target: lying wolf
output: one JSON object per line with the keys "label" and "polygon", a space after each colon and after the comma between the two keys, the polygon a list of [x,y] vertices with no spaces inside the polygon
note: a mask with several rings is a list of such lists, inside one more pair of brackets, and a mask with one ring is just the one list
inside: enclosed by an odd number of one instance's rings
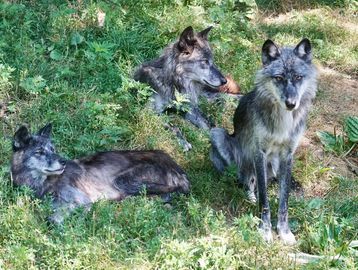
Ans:
{"label": "lying wolf", "polygon": [[271,242],[272,238],[269,203],[267,193],[267,180],[274,177],[280,181],[280,193],[277,228],[279,236],[285,244],[295,244],[295,238],[288,225],[288,200],[290,185],[293,156],[305,127],[308,112],[316,92],[316,70],[312,62],[312,56],[311,45],[309,39],[303,39],[295,48],[289,47],[280,48],[270,40],[265,41],[262,50],[262,58],[263,68],[257,72],[255,83],[255,89],[241,98],[234,116],[234,133],[230,136],[225,129],[217,128],[211,129],[211,139],[212,147],[210,155],[214,166],[220,171],[233,162],[238,168],[238,177],[244,184],[248,190],[252,200],[256,200],[255,192],[256,184],[258,188],[259,202],[262,213],[262,220],[261,229],[266,240]]}
{"label": "lying wolf", "polygon": [[212,27],[210,27],[195,34],[193,28],[189,25],[181,34],[179,39],[165,48],[164,53],[158,58],[143,64],[135,71],[134,79],[141,82],[148,83],[156,92],[154,95],[154,108],[157,113],[161,113],[166,110],[171,101],[175,99],[175,90],[187,96],[190,102],[190,108],[185,114],[185,118],[198,127],[204,129],[209,129],[210,125],[208,121],[202,114],[198,106],[198,97],[201,91],[213,91],[218,92],[220,86],[224,85],[227,81],[213,62],[213,55],[208,40],[208,34]]}
{"label": "lying wolf", "polygon": [[14,183],[19,186],[25,185],[34,190],[36,195],[40,198],[47,194],[53,195],[54,212],[49,221],[60,224],[73,209],[79,206],[89,207],[93,203],[102,199],[119,201],[129,196],[139,195],[145,188],[147,195],[161,195],[166,198],[172,193],[188,193],[190,185],[186,174],[169,155],[161,151],[117,151],[101,152],[83,158],[72,160],[66,160],[56,153],[50,137],[52,127],[49,123],[35,135],[31,135],[25,126],[20,127],[14,135],[13,146],[13,155],[11,165],[11,173]]}

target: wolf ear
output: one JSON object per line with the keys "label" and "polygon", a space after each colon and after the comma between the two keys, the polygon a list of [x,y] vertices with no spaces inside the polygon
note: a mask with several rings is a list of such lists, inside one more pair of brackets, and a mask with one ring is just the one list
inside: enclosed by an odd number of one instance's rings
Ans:
{"label": "wolf ear", "polygon": [[213,27],[214,26],[211,26],[207,28],[198,33],[197,35],[202,38],[206,40],[208,39],[208,35],[211,30]]}
{"label": "wolf ear", "polygon": [[13,142],[13,150],[16,151],[23,147],[24,147],[29,143],[31,136],[26,126],[22,126],[15,132]]}
{"label": "wolf ear", "polygon": [[178,49],[182,52],[188,53],[192,53],[193,49],[194,49],[194,45],[196,41],[194,37],[194,31],[192,27],[190,26],[189,26],[181,33],[178,44]]}
{"label": "wolf ear", "polygon": [[306,61],[311,61],[312,59],[312,50],[310,41],[306,38],[305,38],[301,40],[299,44],[295,47],[294,52],[297,56]]}
{"label": "wolf ear", "polygon": [[37,135],[40,136],[49,138],[51,135],[52,128],[52,124],[50,123],[47,124],[42,128],[38,131]]}
{"label": "wolf ear", "polygon": [[269,64],[273,61],[277,59],[280,55],[281,54],[280,50],[272,40],[269,39],[264,42],[262,49],[262,62],[264,66],[265,66]]}

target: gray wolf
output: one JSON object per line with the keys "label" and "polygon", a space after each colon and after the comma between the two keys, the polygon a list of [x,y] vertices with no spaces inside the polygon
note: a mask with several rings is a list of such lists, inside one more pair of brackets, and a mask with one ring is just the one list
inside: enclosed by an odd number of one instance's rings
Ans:
{"label": "gray wolf", "polygon": [[139,195],[144,190],[149,195],[161,195],[165,199],[169,199],[171,193],[188,193],[190,184],[186,174],[169,155],[159,150],[151,151],[116,151],[100,152],[93,155],[73,160],[67,160],[58,155],[51,140],[51,124],[47,124],[35,134],[30,134],[28,129],[24,125],[15,132],[13,143],[13,155],[11,165],[11,174],[14,184],[21,186],[25,185],[32,189],[37,197],[42,198],[48,194],[52,196],[54,211],[49,220],[60,225],[66,216],[74,209],[79,206],[89,207],[93,203],[101,199],[119,201],[129,196]]}
{"label": "gray wolf", "polygon": [[288,225],[288,199],[290,186],[293,157],[301,136],[304,132],[308,112],[316,92],[316,70],[312,62],[312,54],[311,45],[309,39],[304,39],[295,47],[278,47],[272,40],[267,40],[262,46],[262,59],[263,67],[256,74],[254,90],[243,96],[234,114],[234,133],[229,135],[226,130],[219,128],[211,129],[211,140],[212,146],[210,156],[214,165],[219,171],[223,171],[225,167],[231,164],[236,164],[238,171],[238,178],[248,191],[252,200],[256,201],[255,190],[257,186],[262,221],[260,225],[260,230],[267,241],[272,241],[270,210],[267,192],[268,179],[275,177],[279,180],[280,192],[277,231],[282,241],[287,244],[295,244],[295,238]]}
{"label": "gray wolf", "polygon": [[189,25],[181,34],[178,40],[166,47],[162,55],[158,58],[143,64],[135,71],[134,78],[136,80],[150,85],[155,90],[153,107],[157,113],[162,113],[175,98],[175,90],[182,94],[185,94],[189,100],[190,107],[185,114],[185,118],[196,126],[203,129],[210,129],[210,124],[201,112],[198,106],[198,98],[201,92],[218,92],[218,88],[227,83],[226,79],[215,65],[213,61],[213,55],[208,40],[208,34],[213,27],[210,27],[195,34],[193,28]]}

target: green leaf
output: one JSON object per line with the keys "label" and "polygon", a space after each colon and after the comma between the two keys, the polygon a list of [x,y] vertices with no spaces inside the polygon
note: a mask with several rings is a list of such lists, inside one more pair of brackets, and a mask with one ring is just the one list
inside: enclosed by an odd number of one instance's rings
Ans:
{"label": "green leaf", "polygon": [[71,45],[72,45],[76,46],[80,44],[85,40],[84,37],[77,32],[76,32],[72,34],[71,39]]}
{"label": "green leaf", "polygon": [[353,116],[349,116],[345,121],[345,131],[349,140],[350,141],[354,143],[358,142],[358,117]]}
{"label": "green leaf", "polygon": [[57,61],[61,60],[63,56],[62,55],[59,51],[55,49],[56,50],[52,50],[50,54],[50,58],[56,61]]}
{"label": "green leaf", "polygon": [[334,150],[334,149],[336,145],[336,137],[332,134],[328,132],[324,131],[319,131],[316,133],[320,140],[323,145],[329,150],[335,151]]}
{"label": "green leaf", "polygon": [[42,91],[46,86],[46,81],[43,77],[39,75],[40,76],[30,77],[25,79],[20,82],[19,86],[23,88],[26,92],[33,94],[36,94]]}

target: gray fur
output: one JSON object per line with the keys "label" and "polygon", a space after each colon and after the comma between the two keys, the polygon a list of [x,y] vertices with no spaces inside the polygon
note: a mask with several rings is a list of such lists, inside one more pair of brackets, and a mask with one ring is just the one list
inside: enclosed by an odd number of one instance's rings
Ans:
{"label": "gray fur", "polygon": [[277,230],[282,241],[288,244],[293,244],[295,239],[288,226],[288,197],[290,186],[293,156],[305,127],[307,115],[316,91],[316,70],[311,61],[312,55],[310,42],[304,38],[295,48],[287,47],[279,48],[270,39],[265,42],[262,49],[262,56],[263,68],[256,73],[255,90],[242,97],[234,114],[234,133],[229,136],[225,130],[212,129],[211,134],[211,140],[212,144],[211,157],[215,167],[222,172],[224,165],[232,163],[238,165],[238,179],[243,182],[252,200],[256,200],[255,191],[256,185],[258,189],[259,201],[262,212],[262,220],[261,229],[266,240],[272,240],[270,216],[270,210],[267,195],[267,183],[270,178],[277,177],[280,183],[280,197]]}
{"label": "gray fur", "polygon": [[53,199],[54,214],[50,217],[51,222],[60,223],[74,209],[80,205],[89,208],[92,203],[102,199],[119,201],[129,196],[135,196],[145,189],[148,195],[167,195],[173,193],[189,193],[190,184],[186,174],[170,156],[160,150],[150,151],[116,151],[100,152],[90,156],[74,160],[66,160],[56,154],[55,150],[50,137],[51,125],[47,125],[35,135],[31,135],[26,127],[22,126],[15,134],[13,144],[13,155],[11,165],[11,173],[14,183],[19,186],[28,186],[33,189],[37,197],[41,198],[47,194],[52,195]]}
{"label": "gray fur", "polygon": [[193,29],[190,25],[182,33],[179,39],[165,48],[163,54],[158,58],[143,64],[135,71],[134,79],[141,82],[147,83],[155,90],[153,107],[157,113],[162,113],[170,103],[175,98],[174,93],[175,89],[181,93],[187,95],[190,101],[190,110],[185,114],[185,118],[198,127],[205,129],[210,129],[210,124],[202,114],[198,106],[198,95],[203,91],[218,91],[218,87],[226,83],[226,80],[214,63],[212,53],[207,38],[209,32],[211,27],[195,34]]}

